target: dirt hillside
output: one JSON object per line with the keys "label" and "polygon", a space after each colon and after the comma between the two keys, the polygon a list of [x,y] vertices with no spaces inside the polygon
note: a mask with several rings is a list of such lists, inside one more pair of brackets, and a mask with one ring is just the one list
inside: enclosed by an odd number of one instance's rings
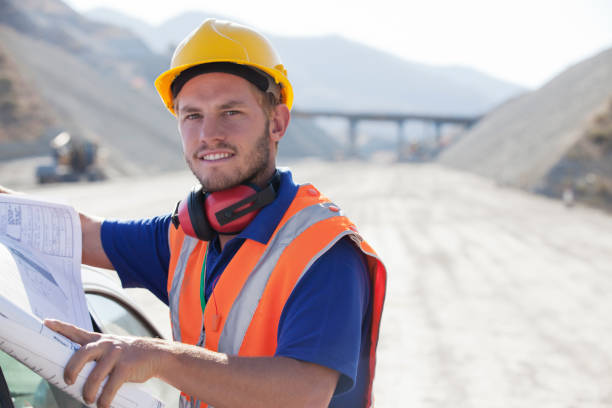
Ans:
{"label": "dirt hillside", "polygon": [[603,109],[594,116],[583,133],[582,137],[573,145],[567,153],[553,168],[547,175],[542,192],[551,196],[569,195],[577,200],[612,212],[612,96]]}
{"label": "dirt hillside", "polygon": [[[70,131],[100,140],[109,153],[110,164],[120,173],[129,174],[136,172],[135,167],[142,173],[158,170],[177,168],[182,164],[180,144],[172,117],[164,111],[164,107],[145,89],[137,90],[118,83],[116,78],[111,75],[106,76],[93,69],[83,61],[59,47],[24,35],[6,27],[0,26],[0,36],[3,45],[16,62],[21,76],[46,104],[53,107],[59,124]],[[155,153],[155,161],[149,158]]]}
{"label": "dirt hillside", "polygon": [[590,137],[588,131],[596,117],[607,107],[612,96],[612,49],[608,49],[567,69],[539,89],[507,102],[486,116],[456,144],[441,155],[439,160],[444,164],[474,172],[496,180],[501,183],[548,194],[559,195],[562,188],[550,184],[560,182],[559,177],[551,177],[550,173],[572,153],[581,140]]}
{"label": "dirt hillside", "polygon": [[[19,74],[16,63],[0,43],[0,124],[0,142],[4,143],[17,141],[34,142],[42,135],[45,129],[53,124],[52,115],[36,93]],[[27,116],[28,120],[21,120]]]}

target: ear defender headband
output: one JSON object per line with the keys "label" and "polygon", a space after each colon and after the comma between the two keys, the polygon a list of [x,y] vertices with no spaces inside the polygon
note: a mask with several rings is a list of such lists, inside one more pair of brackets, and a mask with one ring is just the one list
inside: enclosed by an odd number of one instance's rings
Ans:
{"label": "ear defender headband", "polygon": [[186,234],[204,241],[211,241],[216,233],[227,235],[238,234],[251,222],[262,208],[275,200],[280,180],[280,175],[277,171],[265,188],[260,190],[257,186],[250,184],[242,184],[229,189],[210,193],[204,192],[201,188],[192,190],[186,198],[178,203],[172,216],[172,223],[177,229],[180,224]]}

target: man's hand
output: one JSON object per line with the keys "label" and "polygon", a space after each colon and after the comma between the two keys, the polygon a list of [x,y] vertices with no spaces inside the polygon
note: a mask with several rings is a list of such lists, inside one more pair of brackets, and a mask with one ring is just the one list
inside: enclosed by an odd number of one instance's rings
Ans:
{"label": "man's hand", "polygon": [[96,365],[91,372],[83,387],[83,397],[86,403],[90,404],[94,402],[98,391],[104,379],[109,377],[98,400],[97,405],[100,408],[109,406],[122,384],[126,382],[143,382],[158,374],[160,362],[160,351],[164,346],[163,340],[145,338],[117,336],[88,332],[73,325],[55,320],[45,320],[44,324],[51,329],[67,337],[83,347],[75,352],[66,365],[64,373],[64,380],[68,385],[72,385],[87,362],[96,361]]}
{"label": "man's hand", "polygon": [[1,185],[0,186],[0,194],[19,194],[18,192],[11,190]]}
{"label": "man's hand", "polygon": [[89,375],[83,388],[83,398],[89,404],[93,402],[104,379],[109,377],[97,401],[98,408],[108,407],[122,384],[126,382],[142,382],[152,377],[157,377],[175,387],[213,406],[252,407],[328,407],[340,374],[326,367],[285,357],[248,357],[230,356],[199,347],[157,339],[117,336],[89,332],[68,324],[53,320],[45,320],[46,326],[80,344],[81,348],[74,353],[65,367],[64,379],[67,384],[72,385],[87,362],[96,361],[96,365]]}

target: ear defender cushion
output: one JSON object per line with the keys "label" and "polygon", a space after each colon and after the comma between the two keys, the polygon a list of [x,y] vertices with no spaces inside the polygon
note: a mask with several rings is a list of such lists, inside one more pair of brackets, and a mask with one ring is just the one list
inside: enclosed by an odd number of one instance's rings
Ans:
{"label": "ear defender cushion", "polygon": [[[186,211],[179,211],[179,220],[186,234],[190,235],[204,241],[208,241],[212,240],[214,236],[214,232],[209,223],[203,210],[204,206],[205,196],[201,188],[196,190],[192,190],[186,199],[181,205],[186,202]],[[181,213],[184,214],[181,218]]]}
{"label": "ear defender cushion", "polygon": [[[212,228],[221,233],[232,234],[242,231],[256,216],[258,212],[251,209],[257,190],[250,186],[246,185],[239,185],[230,189],[216,192],[209,194],[205,200],[205,206],[206,214]],[[237,204],[241,206],[237,208],[233,208]],[[245,201],[242,205],[237,203]],[[247,199],[252,198],[252,200]]]}

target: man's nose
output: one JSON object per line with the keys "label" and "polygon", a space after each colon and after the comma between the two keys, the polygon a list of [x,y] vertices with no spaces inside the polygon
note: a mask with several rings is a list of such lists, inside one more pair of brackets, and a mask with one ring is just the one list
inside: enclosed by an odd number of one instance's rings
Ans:
{"label": "man's nose", "polygon": [[225,133],[223,129],[220,125],[218,120],[212,115],[208,115],[203,118],[199,131],[199,140],[208,142],[216,140],[221,140],[225,139]]}

